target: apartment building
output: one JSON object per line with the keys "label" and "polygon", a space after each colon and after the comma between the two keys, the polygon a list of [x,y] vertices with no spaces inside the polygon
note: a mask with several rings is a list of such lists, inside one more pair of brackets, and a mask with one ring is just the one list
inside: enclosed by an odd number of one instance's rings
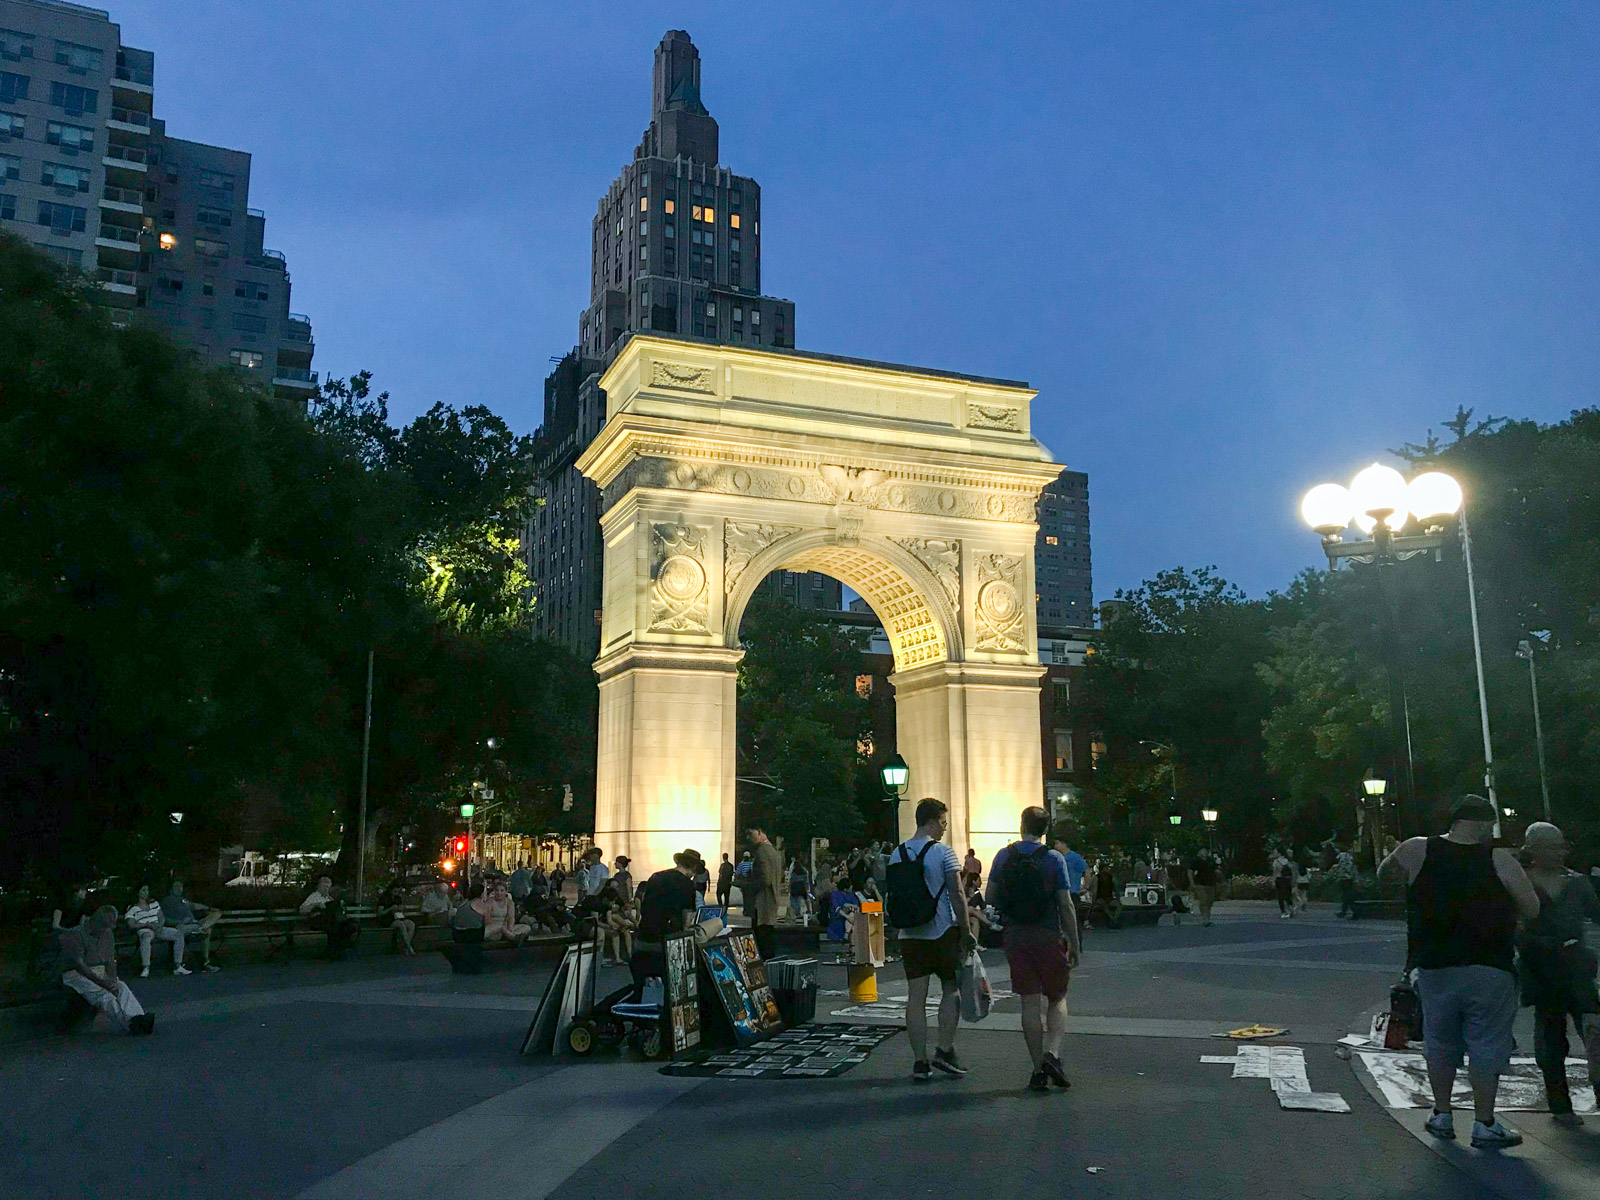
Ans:
{"label": "apartment building", "polygon": [[265,248],[265,214],[249,207],[250,154],[169,136],[164,121],[155,116],[155,65],[153,53],[122,44],[120,28],[106,11],[51,0],[0,0],[0,229],[20,237],[52,257],[91,275],[119,321],[148,320],[158,323],[210,365],[231,365],[260,376],[285,400],[304,402],[316,392],[310,319],[290,312],[290,279],[283,253]]}

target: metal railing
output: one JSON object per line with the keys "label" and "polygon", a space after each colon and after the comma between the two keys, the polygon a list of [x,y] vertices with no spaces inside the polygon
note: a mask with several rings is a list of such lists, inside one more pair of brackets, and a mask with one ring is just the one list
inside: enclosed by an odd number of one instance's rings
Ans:
{"label": "metal railing", "polygon": [[111,110],[111,119],[119,122],[148,128],[151,120],[151,115],[145,112],[113,106]]}
{"label": "metal railing", "polygon": [[153,87],[153,72],[119,65],[115,70],[115,76],[117,80]]}
{"label": "metal railing", "polygon": [[141,189],[122,188],[108,185],[103,188],[103,198],[110,201],[143,206],[143,195]]}
{"label": "metal railing", "polygon": [[107,147],[106,157],[144,164],[148,159],[148,154],[145,148],[127,146],[113,143]]}
{"label": "metal railing", "polygon": [[98,237],[101,239],[129,243],[137,245],[139,241],[139,230],[131,228],[107,224],[102,224],[99,229]]}
{"label": "metal railing", "polygon": [[115,270],[108,268],[98,268],[96,276],[100,282],[136,287],[138,279],[136,272]]}
{"label": "metal railing", "polygon": [[310,369],[292,368],[280,366],[275,368],[274,381],[301,383],[312,385],[316,385],[318,381],[318,375],[316,371]]}

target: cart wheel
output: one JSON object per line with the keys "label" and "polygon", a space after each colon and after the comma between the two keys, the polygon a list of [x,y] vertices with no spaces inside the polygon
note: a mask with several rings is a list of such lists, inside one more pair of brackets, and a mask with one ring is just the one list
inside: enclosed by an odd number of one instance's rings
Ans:
{"label": "cart wheel", "polygon": [[662,1037],[660,1029],[654,1029],[642,1035],[641,1042],[641,1050],[644,1058],[648,1060],[655,1060],[662,1057]]}
{"label": "cart wheel", "polygon": [[592,1053],[595,1042],[594,1029],[586,1023],[574,1023],[568,1029],[566,1038],[568,1049],[574,1054],[580,1056],[587,1056]]}

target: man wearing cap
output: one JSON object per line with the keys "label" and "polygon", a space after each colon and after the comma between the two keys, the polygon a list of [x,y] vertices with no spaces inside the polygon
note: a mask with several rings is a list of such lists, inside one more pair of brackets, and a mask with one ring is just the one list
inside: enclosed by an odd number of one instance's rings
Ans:
{"label": "man wearing cap", "polygon": [[1524,870],[1509,850],[1493,847],[1496,810],[1486,798],[1470,794],[1453,804],[1449,832],[1442,836],[1410,838],[1395,848],[1379,867],[1380,880],[1407,882],[1413,960],[1417,968],[1417,990],[1423,1006],[1425,1055],[1435,1103],[1425,1128],[1437,1138],[1455,1139],[1450,1097],[1464,1050],[1468,1055],[1475,1114],[1471,1145],[1487,1150],[1520,1145],[1523,1136],[1497,1120],[1494,1109],[1499,1077],[1508,1065],[1513,1046],[1512,1026],[1518,1006],[1512,949],[1518,916],[1531,920],[1539,915],[1540,902]]}

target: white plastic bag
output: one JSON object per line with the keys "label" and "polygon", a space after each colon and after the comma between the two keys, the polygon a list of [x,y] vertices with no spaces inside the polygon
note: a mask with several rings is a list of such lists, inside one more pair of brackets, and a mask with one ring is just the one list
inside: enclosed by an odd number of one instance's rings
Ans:
{"label": "white plastic bag", "polygon": [[989,1015],[992,1005],[992,994],[990,984],[978,950],[974,949],[969,954],[958,976],[961,1002],[961,1017],[968,1022],[980,1022]]}

